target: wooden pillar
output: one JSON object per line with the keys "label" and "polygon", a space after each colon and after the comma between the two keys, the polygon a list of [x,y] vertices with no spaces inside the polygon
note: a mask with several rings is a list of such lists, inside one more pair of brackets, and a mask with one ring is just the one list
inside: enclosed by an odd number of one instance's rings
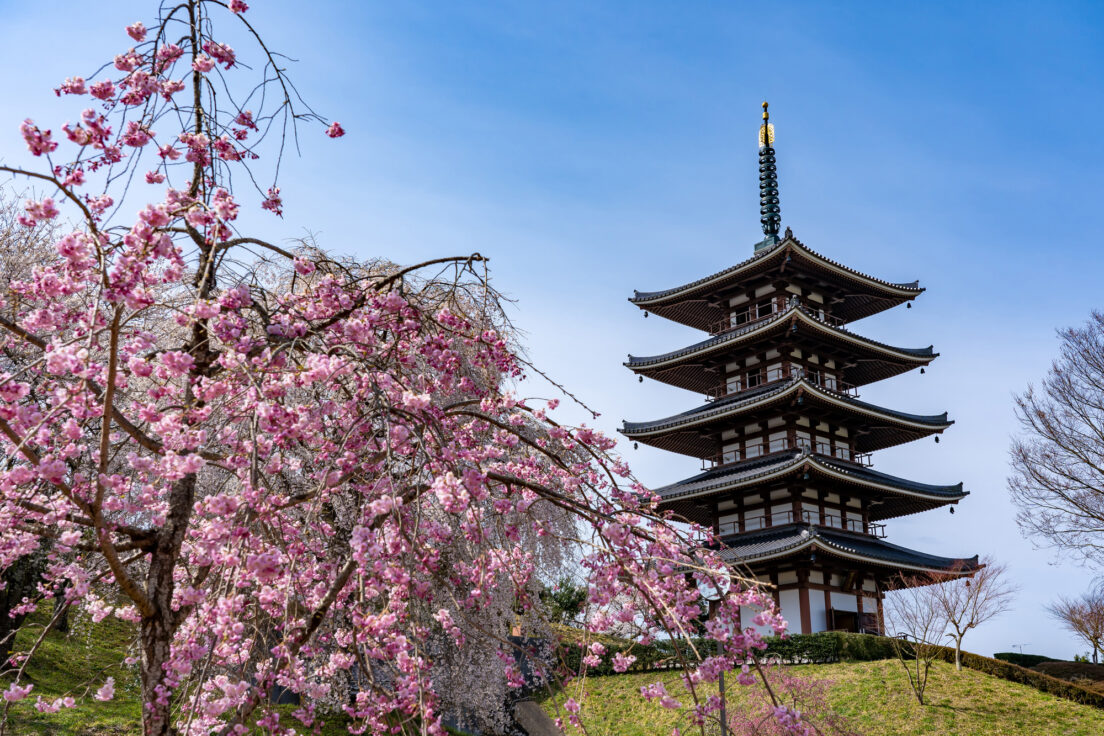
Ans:
{"label": "wooden pillar", "polygon": [[801,633],[807,634],[812,632],[810,599],[808,586],[809,582],[809,570],[798,570],[799,589],[801,628]]}
{"label": "wooden pillar", "polygon": [[860,573],[857,578],[856,610],[857,628],[861,631],[863,627],[864,613],[864,594],[863,594],[865,575]]}

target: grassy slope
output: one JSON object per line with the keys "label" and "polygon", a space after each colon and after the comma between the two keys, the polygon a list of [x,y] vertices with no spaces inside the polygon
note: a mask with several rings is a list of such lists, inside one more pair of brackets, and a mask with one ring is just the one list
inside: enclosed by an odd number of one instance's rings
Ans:
{"label": "grassy slope", "polygon": [[[110,618],[96,625],[83,616],[74,615],[69,635],[50,632],[28,669],[24,682],[31,682],[35,686],[29,698],[13,706],[9,712],[6,734],[21,736],[140,736],[140,692],[135,670],[122,663],[136,635],[132,625]],[[69,694],[82,701],[80,706],[53,714],[40,714],[33,710],[33,703],[40,694],[45,701]],[[49,610],[33,616],[17,636],[14,652],[27,651],[38,636]],[[96,702],[91,696],[108,675],[116,680],[116,697],[110,702]],[[344,718],[325,717],[329,724],[322,731],[323,736],[336,736],[347,732],[336,722]],[[281,719],[282,725],[298,725],[289,715]],[[281,706],[281,712],[290,714],[291,707]],[[311,729],[301,727],[302,734],[311,733]],[[7,678],[0,689],[7,687]]]}
{"label": "grassy slope", "polygon": [[[952,665],[936,663],[932,671],[927,694],[927,705],[920,707],[909,689],[903,668],[896,660],[795,667],[804,676],[832,681],[828,699],[835,710],[850,719],[851,725],[861,733],[894,736],[946,735],[995,736],[1037,735],[1089,736],[1104,733],[1104,711],[1047,695],[1032,688],[966,669],[956,674]],[[654,736],[671,733],[672,727],[687,723],[676,713],[642,701],[638,691],[642,685],[663,679],[672,694],[683,692],[676,673],[653,673],[589,678],[583,714],[589,733],[598,736]],[[555,716],[555,708],[566,696],[561,694],[542,703],[547,712]]]}

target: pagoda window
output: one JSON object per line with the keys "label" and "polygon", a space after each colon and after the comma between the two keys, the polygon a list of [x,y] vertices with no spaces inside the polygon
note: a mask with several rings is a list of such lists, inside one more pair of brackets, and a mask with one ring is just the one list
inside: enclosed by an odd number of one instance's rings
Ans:
{"label": "pagoda window", "polygon": [[800,449],[811,451],[813,446],[811,438],[808,432],[801,431],[797,431],[795,435],[796,439],[796,446]]}
{"label": "pagoda window", "polygon": [[849,446],[845,444],[837,442],[835,449],[835,457],[846,460],[851,460],[851,451]]}
{"label": "pagoda window", "polygon": [[763,376],[761,372],[757,371],[753,371],[748,373],[746,377],[747,381],[747,387],[752,388],[761,385],[763,381]]}
{"label": "pagoda window", "polygon": [[727,391],[730,394],[741,392],[743,386],[742,377],[737,374],[728,378],[726,383]]}
{"label": "pagoda window", "polygon": [[763,443],[762,439],[756,439],[746,443],[744,457],[748,459],[761,456],[763,453]]}
{"label": "pagoda window", "polygon": [[771,526],[791,523],[793,514],[789,505],[776,505],[771,510]]}
{"label": "pagoda window", "polygon": [[780,380],[785,376],[782,363],[775,363],[768,366],[766,372],[766,378],[767,382],[771,382]]}
{"label": "pagoda window", "polygon": [[765,509],[758,509],[756,510],[747,512],[744,517],[744,526],[747,531],[764,528],[766,525]]}
{"label": "pagoda window", "polygon": [[815,441],[816,453],[831,456],[832,452],[831,442],[830,439],[817,436]]}
{"label": "pagoda window", "polygon": [[769,452],[773,453],[782,451],[786,449],[788,445],[786,432],[777,432],[770,435],[769,440]]}

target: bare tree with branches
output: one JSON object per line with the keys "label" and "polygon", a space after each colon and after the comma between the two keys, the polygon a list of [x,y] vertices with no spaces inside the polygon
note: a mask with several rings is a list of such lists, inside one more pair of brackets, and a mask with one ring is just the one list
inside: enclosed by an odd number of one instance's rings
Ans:
{"label": "bare tree with branches", "polygon": [[947,635],[954,641],[956,670],[961,671],[962,641],[968,632],[1011,608],[1013,600],[1018,588],[1006,580],[1007,565],[984,558],[982,567],[970,577],[933,578],[931,589],[931,600],[941,609],[950,630]]}
{"label": "bare tree with branches", "polygon": [[901,577],[897,589],[887,596],[884,606],[886,633],[893,637],[895,651],[907,674],[910,687],[920,705],[924,705],[924,698],[931,666],[940,653],[942,641],[946,635],[949,623],[943,608],[939,603],[930,580],[923,577]]}
{"label": "bare tree with branches", "polygon": [[1018,522],[1022,530],[1039,543],[1074,555],[1094,564],[1104,563],[1104,313],[1095,312],[1084,326],[1059,330],[1060,348],[1049,372],[1038,387],[1032,386],[1016,398],[1016,413],[1023,432],[1013,443],[1011,451],[1012,473],[1008,481],[1011,496],[1019,508]]}
{"label": "bare tree with branches", "polygon": [[1104,586],[1099,586],[1079,597],[1072,598],[1062,597],[1047,607],[1048,612],[1066,628],[1091,646],[1093,663],[1099,663],[1098,653],[1104,648]]}

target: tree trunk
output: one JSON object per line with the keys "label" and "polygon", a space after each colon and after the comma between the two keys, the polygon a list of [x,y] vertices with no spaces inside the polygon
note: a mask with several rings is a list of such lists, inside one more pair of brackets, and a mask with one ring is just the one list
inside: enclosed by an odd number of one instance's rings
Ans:
{"label": "tree trunk", "polygon": [[175,731],[172,727],[170,710],[171,698],[161,687],[165,666],[169,658],[173,634],[171,601],[173,586],[172,574],[173,562],[162,554],[155,553],[151,558],[147,588],[153,609],[152,615],[143,617],[140,624],[140,635],[143,658],[141,672],[143,727],[143,736],[174,736]]}
{"label": "tree trunk", "polygon": [[962,667],[961,645],[962,639],[958,637],[955,641],[955,665],[956,671],[961,671]]}
{"label": "tree trunk", "polygon": [[140,628],[141,643],[143,655],[141,678],[142,684],[144,736],[177,736],[171,722],[171,694],[163,688],[164,668],[169,659],[171,646],[178,623],[178,616],[171,606],[175,588],[174,572],[194,502],[196,483],[196,475],[190,474],[175,483],[170,494],[169,514],[164,525],[159,531],[150,556],[146,593],[151,609],[150,615],[142,617]]}

